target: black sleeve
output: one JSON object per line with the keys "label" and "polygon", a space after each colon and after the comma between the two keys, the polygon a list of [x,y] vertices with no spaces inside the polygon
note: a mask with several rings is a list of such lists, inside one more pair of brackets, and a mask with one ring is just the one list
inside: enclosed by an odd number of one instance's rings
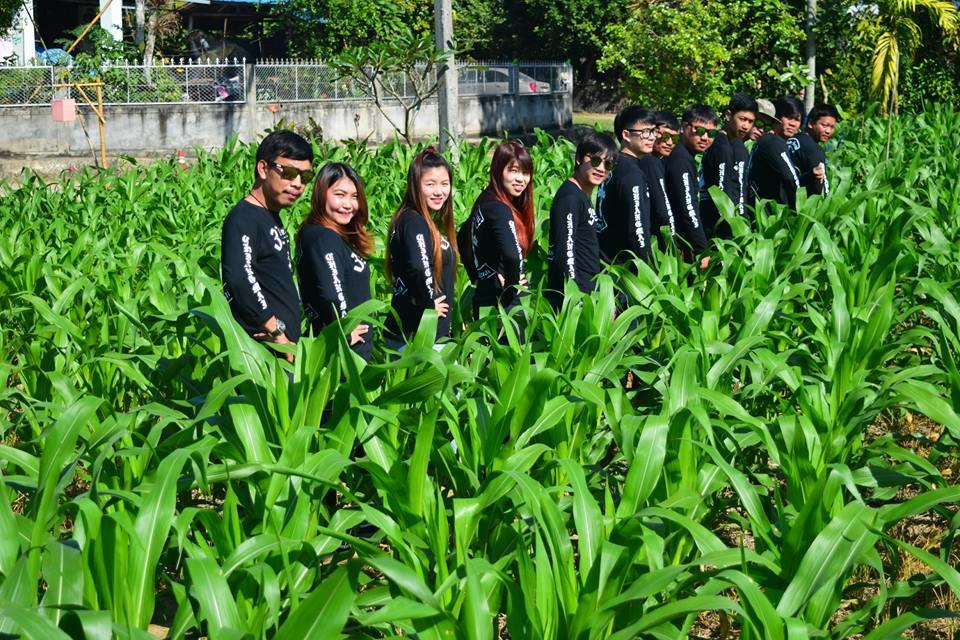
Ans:
{"label": "black sleeve", "polygon": [[795,167],[789,156],[788,150],[784,147],[777,158],[774,158],[773,166],[778,175],[782,191],[786,196],[788,206],[792,209],[796,210],[796,194],[799,187],[799,178]]}
{"label": "black sleeve", "polygon": [[667,196],[666,189],[665,180],[662,174],[648,173],[648,179],[650,182],[650,210],[651,226],[653,230],[658,230],[665,226],[669,227],[671,235],[676,233],[676,222],[671,204]]}
{"label": "black sleeve", "polygon": [[331,324],[336,316],[344,317],[348,309],[343,280],[345,269],[350,267],[344,264],[342,256],[320,242],[316,242],[304,252],[303,259],[307,262],[304,266],[314,274],[315,282],[315,289],[313,293],[318,303],[318,308],[314,310],[318,315],[323,325]]}
{"label": "black sleeve", "polygon": [[221,255],[221,271],[225,294],[231,299],[239,316],[252,326],[261,326],[275,313],[270,309],[260,283],[254,274],[260,236],[257,226],[234,211],[225,218],[222,230]]}
{"label": "black sleeve", "polygon": [[707,250],[707,241],[698,209],[698,192],[697,177],[692,168],[685,162],[670,162],[667,166],[666,174],[667,192],[675,213],[678,235],[691,246],[695,254],[699,255]]}
{"label": "black sleeve", "polygon": [[518,284],[522,274],[523,258],[512,213],[507,206],[500,203],[495,203],[489,210],[490,233],[499,259],[501,271],[505,281],[505,288]]}
{"label": "black sleeve", "polygon": [[647,183],[644,172],[638,168],[625,174],[618,182],[619,193],[619,202],[627,204],[629,210],[625,212],[627,228],[627,244],[629,249],[642,260],[649,261],[650,255],[650,219],[649,198],[647,194]]}
{"label": "black sleeve", "polygon": [[427,223],[418,215],[406,215],[399,231],[399,251],[396,257],[399,267],[399,272],[419,303],[425,308],[432,306],[432,301],[440,296],[433,271],[433,243]]}
{"label": "black sleeve", "polygon": [[564,279],[576,279],[575,244],[575,235],[577,229],[580,205],[577,201],[561,192],[557,194],[552,204],[550,212],[550,232],[549,245],[551,249],[548,256],[549,264],[557,274],[562,274]]}
{"label": "black sleeve", "polygon": [[718,154],[718,184],[723,191],[731,200],[737,208],[740,195],[740,185],[738,176],[735,165],[735,161],[732,147],[728,144],[723,146]]}

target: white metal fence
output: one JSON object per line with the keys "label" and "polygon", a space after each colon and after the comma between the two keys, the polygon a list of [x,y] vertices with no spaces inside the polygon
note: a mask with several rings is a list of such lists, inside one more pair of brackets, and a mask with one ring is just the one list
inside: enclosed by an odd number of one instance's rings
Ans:
{"label": "white metal fence", "polygon": [[[73,67],[27,66],[0,66],[0,107],[49,105],[54,96],[64,97],[74,91],[66,89],[56,90],[55,85],[70,82],[87,82],[99,78],[103,83],[104,103],[108,105],[206,103],[242,103],[250,99],[265,102],[341,101],[369,99],[362,84],[338,76],[334,69],[319,61],[285,60],[266,60],[250,64],[240,59],[199,61],[181,59],[159,61],[147,67],[141,64],[111,64],[96,70],[84,70]],[[572,85],[572,70],[569,64],[538,62],[470,62],[457,60],[459,95],[466,96],[510,95],[528,96],[570,92]],[[410,79],[399,74],[382,79],[400,96],[411,97],[415,90]],[[255,95],[247,96],[248,87],[254,88]]]}

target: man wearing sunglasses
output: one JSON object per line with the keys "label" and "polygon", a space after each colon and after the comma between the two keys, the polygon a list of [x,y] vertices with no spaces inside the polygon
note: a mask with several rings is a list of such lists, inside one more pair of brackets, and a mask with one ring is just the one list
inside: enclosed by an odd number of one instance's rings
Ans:
{"label": "man wearing sunglasses", "polygon": [[[221,270],[224,292],[235,319],[255,339],[288,345],[297,341],[301,333],[299,296],[292,275],[289,239],[278,212],[294,204],[312,180],[313,151],[309,142],[291,131],[274,131],[263,140],[257,150],[253,186],[247,196],[235,205],[225,218],[222,229]],[[286,354],[287,359],[292,361],[292,354]]]}
{"label": "man wearing sunglasses", "polygon": [[787,143],[799,130],[803,112],[803,105],[796,97],[784,96],[774,102],[775,116],[772,128],[773,134],[764,135],[754,144],[749,161],[749,181],[751,189],[756,198],[772,200],[788,206],[793,211],[796,207],[796,194],[799,187],[799,177],[789,154]]}
{"label": "man wearing sunglasses", "polygon": [[670,155],[679,142],[680,138],[680,125],[679,121],[675,115],[664,111],[654,113],[658,132],[658,136],[654,144],[653,155],[662,161]]}
{"label": "man wearing sunglasses", "polygon": [[701,171],[703,178],[703,190],[700,195],[700,207],[706,233],[708,237],[729,238],[731,232],[728,224],[721,220],[719,209],[708,190],[712,186],[719,187],[730,199],[739,215],[745,215],[745,186],[748,155],[744,142],[748,138],[757,118],[758,104],[751,96],[741,93],[735,93],[724,112],[725,124],[704,154],[701,165]]}
{"label": "man wearing sunglasses", "polygon": [[598,230],[601,255],[605,263],[625,263],[637,257],[643,260],[650,260],[650,197],[647,177],[640,163],[640,158],[651,153],[656,135],[656,126],[652,111],[632,104],[624,109],[616,116],[614,123],[615,135],[620,148],[618,163],[610,176],[601,187],[597,195]]}
{"label": "man wearing sunglasses", "polygon": [[695,156],[707,150],[716,136],[716,115],[713,109],[703,104],[694,104],[684,112],[681,121],[680,143],[665,160],[665,174],[667,193],[675,216],[677,231],[683,242],[681,250],[687,260],[692,261],[707,250],[707,239],[702,223],[699,205],[700,180],[697,170]]}

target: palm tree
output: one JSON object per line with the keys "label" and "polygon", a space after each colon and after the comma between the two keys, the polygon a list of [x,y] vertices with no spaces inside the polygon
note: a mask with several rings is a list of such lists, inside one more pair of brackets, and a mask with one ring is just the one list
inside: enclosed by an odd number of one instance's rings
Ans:
{"label": "palm tree", "polygon": [[898,109],[898,89],[901,55],[909,56],[920,42],[921,30],[913,18],[917,8],[925,8],[945,34],[955,34],[958,24],[958,13],[957,6],[953,0],[882,0],[877,4],[878,16],[882,29],[874,48],[871,81],[871,92],[874,98],[879,99],[888,116],[887,148],[886,154],[889,159],[892,116]]}

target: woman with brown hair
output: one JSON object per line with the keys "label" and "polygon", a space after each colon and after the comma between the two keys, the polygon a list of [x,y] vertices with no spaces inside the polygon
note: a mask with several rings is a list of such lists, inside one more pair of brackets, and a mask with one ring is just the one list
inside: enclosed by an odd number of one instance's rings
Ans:
{"label": "woman with brown hair", "polygon": [[[366,261],[373,248],[373,241],[366,229],[368,218],[367,202],[361,180],[353,168],[343,163],[328,163],[320,169],[314,186],[310,211],[297,232],[297,268],[303,305],[315,335],[327,325],[346,315],[349,310],[370,299],[370,271]],[[370,359],[372,345],[369,324],[360,324],[350,333],[349,342],[354,351],[366,360]]]}
{"label": "woman with brown hair", "polygon": [[533,162],[528,151],[520,142],[510,141],[496,145],[492,161],[488,185],[478,198],[467,221],[461,229],[461,249],[464,254],[464,263],[476,287],[473,302],[475,314],[483,307],[494,307],[499,304],[508,309],[519,303],[518,285],[526,284],[524,273],[524,260],[534,242]]}
{"label": "woman with brown hair", "polygon": [[392,308],[396,312],[388,317],[385,328],[390,346],[400,349],[416,334],[424,310],[435,309],[439,317],[437,325],[436,340],[449,337],[451,328],[450,308],[454,303],[454,292],[456,261],[456,243],[451,195],[452,171],[446,160],[430,146],[415,157],[408,171],[406,190],[402,203],[393,216],[389,225],[386,261],[386,271],[393,284]]}

